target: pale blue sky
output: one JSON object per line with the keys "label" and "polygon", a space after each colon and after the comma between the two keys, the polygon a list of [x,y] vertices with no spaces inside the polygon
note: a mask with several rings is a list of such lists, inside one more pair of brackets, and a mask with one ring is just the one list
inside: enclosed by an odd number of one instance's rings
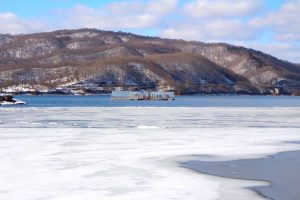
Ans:
{"label": "pale blue sky", "polygon": [[10,1],[5,1],[1,2],[0,11],[1,12],[13,12],[17,14],[22,17],[35,17],[45,14],[43,13],[48,13],[56,9],[60,9],[69,8],[74,6],[77,4],[82,4],[93,7],[99,7],[106,4],[114,2],[117,2],[117,0],[87,0],[83,1],[73,0],[12,0]]}
{"label": "pale blue sky", "polygon": [[[106,4],[117,2],[125,2],[126,0],[80,0],[26,0],[12,0],[8,1],[1,1],[0,12],[13,12],[17,14],[22,17],[37,17],[44,14],[44,13],[48,13],[56,9],[69,8],[74,6],[77,4],[83,4],[94,8],[98,8]],[[270,9],[274,10],[279,8],[283,4],[284,0],[260,0],[264,1],[266,6]],[[180,0],[179,4],[181,5],[186,2],[190,2],[193,0]],[[140,0],[138,1],[144,1]]]}
{"label": "pale blue sky", "polygon": [[226,42],[259,49],[288,60],[300,62],[300,11],[300,0],[84,0],[11,0],[1,2],[0,11],[0,33],[10,33],[14,34],[46,31],[50,31],[58,29],[93,28],[117,31],[122,31],[131,32],[144,35],[191,40],[199,40],[209,42]]}

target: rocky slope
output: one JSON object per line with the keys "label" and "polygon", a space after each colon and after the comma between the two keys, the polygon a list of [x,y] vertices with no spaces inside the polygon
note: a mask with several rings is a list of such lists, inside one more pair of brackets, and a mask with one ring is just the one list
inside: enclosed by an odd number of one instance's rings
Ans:
{"label": "rocky slope", "polygon": [[179,93],[197,93],[256,94],[269,94],[273,93],[288,94],[297,94],[300,90],[300,69],[299,65],[280,60],[258,51],[220,43],[189,42],[181,40],[174,40],[140,36],[128,33],[103,31],[92,29],[80,29],[78,30],[63,30],[45,33],[40,33],[24,35],[0,35],[0,92],[31,92],[38,93],[42,92],[53,93],[105,93],[115,89],[155,89],[174,90]]}

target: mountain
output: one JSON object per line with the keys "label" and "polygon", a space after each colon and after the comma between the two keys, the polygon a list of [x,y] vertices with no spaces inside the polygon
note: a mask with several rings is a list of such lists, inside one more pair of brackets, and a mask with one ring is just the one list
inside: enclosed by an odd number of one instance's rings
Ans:
{"label": "mountain", "polygon": [[15,35],[0,35],[0,88],[2,92],[10,92],[15,93],[19,92],[76,93],[107,93],[115,89],[155,89],[174,90],[178,93],[183,94],[197,93],[214,94],[298,94],[300,90],[300,66],[271,56],[255,50],[223,43],[207,43],[191,41],[164,39],[156,37],[147,37],[121,32],[102,31],[94,29],[79,29],[77,30],[60,30],[52,32]]}

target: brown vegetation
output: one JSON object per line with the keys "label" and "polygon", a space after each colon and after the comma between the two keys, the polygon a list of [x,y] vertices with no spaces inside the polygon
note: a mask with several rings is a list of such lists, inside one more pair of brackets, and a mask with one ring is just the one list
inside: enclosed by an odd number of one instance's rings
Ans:
{"label": "brown vegetation", "polygon": [[251,94],[268,93],[272,87],[280,87],[283,92],[290,93],[300,87],[300,69],[299,65],[280,60],[258,51],[221,43],[213,43],[191,42],[140,36],[128,33],[103,31],[92,29],[81,29],[77,30],[61,30],[52,32],[23,35],[0,35],[0,89],[12,85],[22,84],[41,85],[54,87],[71,82],[89,81],[102,86],[112,85],[126,87],[140,86],[159,87],[170,86],[180,93],[232,93]]}

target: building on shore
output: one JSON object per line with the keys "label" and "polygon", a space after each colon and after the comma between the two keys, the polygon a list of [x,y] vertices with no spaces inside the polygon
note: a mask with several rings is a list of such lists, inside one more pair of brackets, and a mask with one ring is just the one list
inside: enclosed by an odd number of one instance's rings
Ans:
{"label": "building on shore", "polygon": [[175,97],[174,92],[156,91],[113,91],[111,95],[111,99],[116,100],[175,100]]}

